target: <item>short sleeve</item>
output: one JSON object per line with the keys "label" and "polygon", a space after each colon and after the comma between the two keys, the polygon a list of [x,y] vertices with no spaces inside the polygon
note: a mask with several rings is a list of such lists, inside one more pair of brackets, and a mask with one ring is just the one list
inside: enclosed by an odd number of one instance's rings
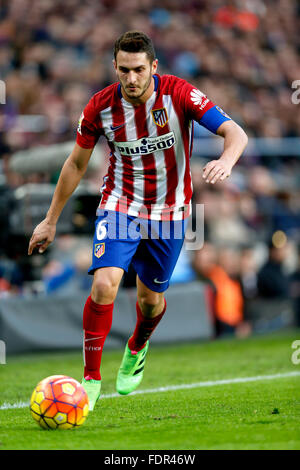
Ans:
{"label": "short sleeve", "polygon": [[100,119],[94,104],[94,98],[93,96],[84,109],[79,119],[77,130],[77,136],[76,141],[79,146],[83,148],[93,148],[96,144],[102,132]]}
{"label": "short sleeve", "polygon": [[192,85],[185,81],[181,89],[181,100],[187,115],[191,120],[194,120],[215,134],[218,128],[223,122],[231,119],[222,109],[213,102],[203,93]]}

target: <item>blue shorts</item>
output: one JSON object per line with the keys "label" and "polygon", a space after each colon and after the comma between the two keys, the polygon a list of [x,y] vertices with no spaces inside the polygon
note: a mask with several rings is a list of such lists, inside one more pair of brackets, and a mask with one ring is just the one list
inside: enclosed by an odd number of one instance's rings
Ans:
{"label": "blue shorts", "polygon": [[95,231],[93,243],[93,261],[88,273],[92,274],[100,267],[120,267],[127,273],[130,263],[132,264],[141,281],[150,289],[156,292],[162,292],[167,289],[182,247],[188,219],[177,221],[156,221],[129,216],[120,212],[105,210],[103,214],[97,217],[95,224]]}

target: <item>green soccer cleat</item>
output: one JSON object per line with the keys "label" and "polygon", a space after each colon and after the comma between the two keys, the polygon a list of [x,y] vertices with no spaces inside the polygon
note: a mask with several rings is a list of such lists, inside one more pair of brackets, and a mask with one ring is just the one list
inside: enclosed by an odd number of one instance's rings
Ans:
{"label": "green soccer cleat", "polygon": [[140,351],[135,354],[132,353],[128,346],[128,342],[126,345],[125,350],[120,368],[118,374],[116,384],[116,388],[118,393],[123,395],[127,395],[137,388],[142,381],[146,354],[148,350],[149,344],[148,340],[145,347]]}
{"label": "green soccer cleat", "polygon": [[101,387],[101,380],[95,380],[91,379],[86,381],[84,377],[81,384],[84,388],[87,393],[89,401],[89,411],[92,411],[100,397]]}

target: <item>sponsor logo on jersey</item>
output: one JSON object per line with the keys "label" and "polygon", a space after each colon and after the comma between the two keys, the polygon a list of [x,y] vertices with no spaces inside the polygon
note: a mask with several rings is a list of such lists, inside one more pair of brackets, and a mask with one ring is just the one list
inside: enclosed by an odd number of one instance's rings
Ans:
{"label": "sponsor logo on jersey", "polygon": [[154,137],[145,137],[138,140],[125,142],[114,142],[115,147],[117,148],[122,155],[144,155],[153,153],[157,151],[161,151],[166,150],[174,146],[176,142],[175,133],[172,131],[163,135]]}
{"label": "sponsor logo on jersey", "polygon": [[162,127],[164,127],[168,121],[168,116],[166,108],[164,107],[165,108],[156,109],[151,111],[154,123],[159,126]]}
{"label": "sponsor logo on jersey", "polygon": [[100,244],[95,244],[94,249],[94,255],[98,258],[100,258],[105,252],[105,243],[98,243]]}
{"label": "sponsor logo on jersey", "polygon": [[82,135],[81,127],[83,119],[84,119],[84,115],[83,112],[82,112],[79,119],[78,124],[77,131]]}
{"label": "sponsor logo on jersey", "polygon": [[206,105],[209,101],[205,94],[203,94],[200,90],[196,89],[193,89],[191,92],[191,101],[195,104],[193,105],[199,106],[202,111]]}

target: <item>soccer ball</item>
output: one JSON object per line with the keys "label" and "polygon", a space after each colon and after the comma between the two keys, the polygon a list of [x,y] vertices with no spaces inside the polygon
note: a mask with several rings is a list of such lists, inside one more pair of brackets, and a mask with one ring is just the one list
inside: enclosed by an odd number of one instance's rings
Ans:
{"label": "soccer ball", "polygon": [[39,382],[32,394],[30,404],[30,410],[33,418],[43,429],[69,429],[81,426],[85,421],[88,414],[88,397],[86,392],[82,385],[77,381],[70,377],[62,375],[55,375],[46,378]]}

